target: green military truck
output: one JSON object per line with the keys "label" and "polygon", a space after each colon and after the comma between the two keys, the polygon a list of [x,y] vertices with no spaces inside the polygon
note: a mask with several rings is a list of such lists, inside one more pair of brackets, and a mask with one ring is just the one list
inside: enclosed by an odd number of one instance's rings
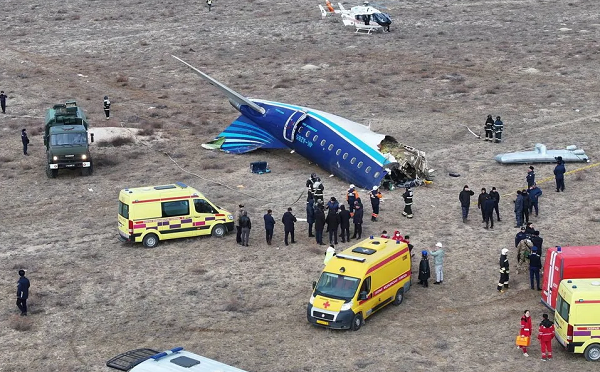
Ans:
{"label": "green military truck", "polygon": [[[46,173],[49,178],[53,178],[57,177],[59,169],[80,169],[83,176],[91,175],[93,168],[92,160],[89,149],[88,136],[88,122],[84,112],[75,101],[69,101],[64,104],[57,104],[47,111],[45,118],[45,126],[44,143],[46,147],[47,161]],[[90,141],[93,142],[93,134],[91,134]]]}

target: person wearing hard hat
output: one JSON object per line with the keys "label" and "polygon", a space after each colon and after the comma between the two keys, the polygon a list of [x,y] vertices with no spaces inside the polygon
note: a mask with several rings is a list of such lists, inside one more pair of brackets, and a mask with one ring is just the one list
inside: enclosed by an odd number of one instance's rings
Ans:
{"label": "person wearing hard hat", "polygon": [[357,191],[355,190],[355,186],[354,184],[350,184],[347,192],[347,196],[346,198],[349,205],[349,211],[351,215],[352,217],[354,213],[355,200],[359,199],[359,195]]}
{"label": "person wearing hard hat", "polygon": [[436,276],[436,280],[433,284],[437,285],[442,284],[443,280],[443,260],[444,254],[443,245],[441,242],[437,242],[434,248],[430,254],[434,257],[434,261]]}
{"label": "person wearing hard hat", "polygon": [[501,250],[501,255],[499,260],[500,272],[500,277],[499,282],[497,288],[498,292],[502,293],[508,288],[509,284],[509,263],[507,255],[509,251],[506,247]]}
{"label": "person wearing hard hat", "polygon": [[382,194],[380,193],[379,188],[378,186],[373,186],[372,190],[369,194],[372,207],[372,214],[371,221],[376,222],[379,212],[380,199],[382,198]]}
{"label": "person wearing hard hat", "polygon": [[402,213],[403,216],[409,218],[413,218],[412,208],[413,198],[413,192],[409,184],[405,185],[406,190],[402,196],[404,200],[405,205],[404,209]]}

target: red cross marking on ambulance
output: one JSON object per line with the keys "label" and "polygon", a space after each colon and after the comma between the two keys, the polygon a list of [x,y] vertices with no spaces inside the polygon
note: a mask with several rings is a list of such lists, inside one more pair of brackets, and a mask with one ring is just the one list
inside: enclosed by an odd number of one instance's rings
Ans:
{"label": "red cross marking on ambulance", "polygon": [[326,310],[330,305],[329,301],[326,301],[323,305]]}

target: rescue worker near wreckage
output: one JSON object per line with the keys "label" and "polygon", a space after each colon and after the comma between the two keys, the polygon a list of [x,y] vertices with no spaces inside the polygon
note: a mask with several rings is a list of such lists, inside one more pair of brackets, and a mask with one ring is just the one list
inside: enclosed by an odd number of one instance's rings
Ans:
{"label": "rescue worker near wreckage", "polygon": [[533,166],[529,166],[529,171],[528,169],[526,179],[528,187],[529,188],[531,188],[535,183],[535,175],[534,168]]}
{"label": "rescue worker near wreckage", "polygon": [[292,244],[296,243],[294,236],[294,230],[295,226],[294,225],[297,221],[296,217],[292,213],[292,208],[288,206],[287,212],[284,213],[282,217],[282,222],[284,226],[284,242],[287,247],[288,245],[288,236],[291,235],[291,242]]}
{"label": "rescue worker near wreckage", "polygon": [[553,172],[554,172],[556,184],[556,192],[560,191],[564,192],[565,188],[564,179],[564,174],[566,173],[566,169],[564,163],[561,156],[556,157],[557,164]]}
{"label": "rescue worker near wreckage", "polygon": [[378,217],[380,204],[380,200],[382,197],[382,195],[379,190],[378,186],[373,186],[372,190],[369,194],[372,208],[372,214],[371,221],[376,222]]}
{"label": "rescue worker near wreckage", "polygon": [[349,206],[349,211],[351,215],[353,217],[355,202],[358,198],[359,200],[359,195],[357,191],[355,189],[355,185],[350,183],[346,198]]}
{"label": "rescue worker near wreckage", "polygon": [[531,203],[529,195],[527,190],[525,189],[521,191],[522,197],[523,207],[522,212],[522,216],[521,220],[526,222],[524,223],[526,224],[530,223],[529,222],[529,211],[531,207]]}
{"label": "rescue worker near wreckage", "polygon": [[521,190],[517,190],[517,196],[514,202],[514,210],[516,222],[515,228],[519,228],[519,227],[523,226],[523,198]]}
{"label": "rescue worker near wreckage", "polygon": [[316,180],[313,185],[313,189],[315,206],[318,204],[324,205],[324,186],[319,177],[317,177]]}
{"label": "rescue worker near wreckage", "polygon": [[502,141],[503,123],[501,120],[500,116],[497,116],[493,126],[494,137],[494,141],[495,143],[499,143]]}
{"label": "rescue worker near wreckage", "polygon": [[313,233],[314,215],[314,184],[317,180],[317,176],[316,173],[312,173],[310,177],[306,182],[307,191],[306,210],[307,219],[308,227],[308,237],[314,237]]}
{"label": "rescue worker near wreckage", "polygon": [[404,201],[405,205],[404,209],[402,213],[403,216],[409,218],[413,218],[412,206],[413,200],[413,192],[410,186],[406,184],[406,191],[402,194]]}
{"label": "rescue worker near wreckage", "polygon": [[500,271],[500,277],[499,282],[497,288],[498,292],[503,293],[509,286],[509,263],[507,255],[509,251],[506,247],[501,250],[501,255],[499,261]]}
{"label": "rescue worker near wreckage", "polygon": [[483,140],[493,142],[493,129],[494,121],[491,114],[489,114],[485,122],[484,126],[485,134],[485,139]]}
{"label": "rescue worker near wreckage", "polygon": [[323,233],[325,226],[325,218],[324,209],[323,205],[319,203],[315,203],[316,206],[314,214],[315,218],[315,239],[317,244],[321,245],[325,245],[323,242]]}
{"label": "rescue worker near wreckage", "polygon": [[483,205],[488,196],[487,192],[485,188],[483,188],[482,187],[481,192],[478,197],[477,207],[480,209],[482,217],[482,222],[485,222],[484,212]]}
{"label": "rescue worker near wreckage", "polygon": [[272,215],[272,210],[268,209],[266,214],[263,216],[264,220],[266,235],[266,241],[268,245],[272,244],[273,233],[275,224],[276,223]]}
{"label": "rescue worker near wreckage", "polygon": [[361,238],[362,233],[363,215],[363,210],[362,205],[358,202],[360,201],[356,200],[354,208],[355,208],[354,216],[353,214],[354,232],[352,238],[352,239],[356,239],[360,240]]}

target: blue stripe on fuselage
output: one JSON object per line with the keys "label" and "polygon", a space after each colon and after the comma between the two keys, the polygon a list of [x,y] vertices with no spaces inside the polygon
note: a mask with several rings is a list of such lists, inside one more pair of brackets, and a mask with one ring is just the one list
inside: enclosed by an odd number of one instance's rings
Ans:
{"label": "blue stripe on fuselage", "polygon": [[[324,117],[309,110],[307,113],[317,119],[318,119],[337,131],[341,133],[348,141],[367,154],[382,165],[385,164],[386,158],[379,152],[375,150],[371,147],[339,125]],[[302,110],[306,108],[287,104],[276,102],[269,101],[269,104],[275,105],[279,105],[285,107],[296,110]]]}

